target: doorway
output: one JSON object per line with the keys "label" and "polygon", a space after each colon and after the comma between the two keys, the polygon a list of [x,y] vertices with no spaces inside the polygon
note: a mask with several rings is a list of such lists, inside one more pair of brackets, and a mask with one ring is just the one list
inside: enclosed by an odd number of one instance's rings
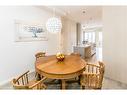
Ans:
{"label": "doorway", "polygon": [[89,43],[87,44],[91,43],[89,44],[94,44],[95,46],[95,54],[91,57],[94,57],[93,60],[100,61],[102,61],[102,38],[103,40],[102,33],[102,29],[100,28],[95,28],[93,29],[88,29],[84,31],[83,32],[83,43],[85,44]]}

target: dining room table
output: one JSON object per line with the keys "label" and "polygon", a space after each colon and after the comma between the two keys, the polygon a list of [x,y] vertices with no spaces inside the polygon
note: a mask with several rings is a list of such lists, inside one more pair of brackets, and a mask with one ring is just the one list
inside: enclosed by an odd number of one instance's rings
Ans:
{"label": "dining room table", "polygon": [[50,56],[41,57],[36,60],[35,64],[35,68],[36,72],[42,76],[43,76],[50,79],[56,79],[61,80],[61,87],[62,89],[66,89],[66,80],[73,78],[79,77],[83,72],[85,69],[86,65],[86,61],[79,56],[75,55],[65,55],[65,57],[63,61],[58,61],[56,57],[56,55],[48,55]]}

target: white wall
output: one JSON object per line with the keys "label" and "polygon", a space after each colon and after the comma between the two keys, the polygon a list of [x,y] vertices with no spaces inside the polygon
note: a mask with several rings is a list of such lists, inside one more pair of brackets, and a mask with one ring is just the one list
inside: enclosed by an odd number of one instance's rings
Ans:
{"label": "white wall", "polygon": [[106,67],[106,71],[105,76],[109,77],[110,78],[127,84],[127,75],[126,77],[127,69],[127,7],[109,7],[108,6],[103,8],[103,59],[105,63]]}
{"label": "white wall", "polygon": [[47,41],[41,41],[23,42],[15,42],[14,40],[15,36],[14,33],[15,33],[14,29],[15,29],[14,25],[14,21],[15,19],[19,20],[28,21],[38,21],[43,24],[45,25],[46,22],[48,18],[52,16],[54,14],[51,14],[41,9],[34,7],[31,6],[27,7],[23,6],[15,7],[17,6],[13,7],[9,6],[11,7],[0,7],[0,77],[0,84],[7,80],[16,76],[17,75],[19,75],[25,71],[34,69],[35,56],[34,58],[34,56],[36,52],[45,50],[49,56],[51,54],[55,54],[58,52],[59,44],[59,34],[50,34],[49,32],[48,36],[49,40]]}
{"label": "white wall", "polygon": [[68,19],[65,19],[64,17],[62,24],[63,22],[62,36],[62,48],[64,53],[67,54],[74,52],[73,51],[73,46],[76,45],[76,22],[72,21]]}

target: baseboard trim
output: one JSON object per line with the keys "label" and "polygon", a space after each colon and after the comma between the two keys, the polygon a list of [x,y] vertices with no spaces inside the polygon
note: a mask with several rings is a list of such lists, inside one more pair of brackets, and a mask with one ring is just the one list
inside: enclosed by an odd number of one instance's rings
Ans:
{"label": "baseboard trim", "polygon": [[126,85],[127,87],[127,84],[117,80],[115,80],[109,77],[105,76],[103,77],[106,78],[110,80],[115,81],[121,84],[122,85]]}
{"label": "baseboard trim", "polygon": [[[4,81],[0,82],[0,87],[10,82],[11,82],[11,80],[15,77],[16,77],[18,76],[14,76],[13,78],[10,78]],[[35,69],[33,69],[29,71],[31,72],[29,73],[33,73],[35,70]]]}
{"label": "baseboard trim", "polygon": [[0,83],[0,86],[2,86],[10,82],[11,82],[12,78],[9,79],[4,81]]}

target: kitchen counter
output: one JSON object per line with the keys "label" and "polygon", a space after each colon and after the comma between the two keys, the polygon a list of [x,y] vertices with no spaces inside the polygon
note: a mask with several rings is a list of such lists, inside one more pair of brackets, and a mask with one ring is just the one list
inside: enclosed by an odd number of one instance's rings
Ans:
{"label": "kitchen counter", "polygon": [[87,45],[83,45],[73,46],[73,52],[80,53],[81,57],[84,58],[90,58],[94,53],[95,55],[96,49],[93,44],[85,44]]}

